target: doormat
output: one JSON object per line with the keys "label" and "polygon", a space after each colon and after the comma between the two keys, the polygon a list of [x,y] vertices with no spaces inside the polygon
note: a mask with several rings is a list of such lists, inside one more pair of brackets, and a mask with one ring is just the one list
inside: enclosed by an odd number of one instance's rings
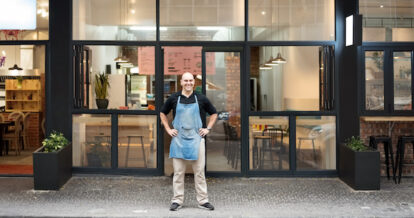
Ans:
{"label": "doormat", "polygon": [[33,166],[31,165],[0,165],[0,174],[18,175],[32,175],[33,173]]}

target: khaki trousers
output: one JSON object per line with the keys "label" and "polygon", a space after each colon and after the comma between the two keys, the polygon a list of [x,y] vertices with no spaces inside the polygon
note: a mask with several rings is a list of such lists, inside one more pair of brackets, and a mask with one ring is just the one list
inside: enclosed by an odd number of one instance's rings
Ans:
{"label": "khaki trousers", "polygon": [[173,182],[173,186],[174,196],[171,201],[173,203],[177,203],[182,205],[184,201],[184,180],[186,168],[187,163],[191,164],[193,169],[194,174],[194,178],[195,188],[197,195],[196,197],[199,204],[201,205],[208,202],[207,186],[205,176],[204,170],[205,166],[205,139],[203,138],[200,143],[199,156],[198,160],[188,160],[173,158],[173,165],[174,171]]}

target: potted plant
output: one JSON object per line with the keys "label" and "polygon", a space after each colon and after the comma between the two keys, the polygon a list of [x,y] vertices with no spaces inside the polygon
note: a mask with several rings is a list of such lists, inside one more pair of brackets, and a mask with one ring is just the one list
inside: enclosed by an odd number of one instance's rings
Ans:
{"label": "potted plant", "polygon": [[339,176],[343,181],[356,190],[380,190],[380,152],[370,147],[367,147],[359,137],[355,137],[353,136],[344,143],[341,143],[339,153]]}
{"label": "potted plant", "polygon": [[59,190],[68,180],[72,175],[72,144],[64,137],[63,133],[53,131],[49,136],[42,141],[43,146],[36,150],[33,154],[33,165],[34,187],[35,190]]}
{"label": "potted plant", "polygon": [[96,102],[98,109],[107,109],[109,101],[108,101],[107,97],[108,91],[108,87],[110,87],[108,79],[108,75],[104,74],[96,74],[95,77],[95,86]]}

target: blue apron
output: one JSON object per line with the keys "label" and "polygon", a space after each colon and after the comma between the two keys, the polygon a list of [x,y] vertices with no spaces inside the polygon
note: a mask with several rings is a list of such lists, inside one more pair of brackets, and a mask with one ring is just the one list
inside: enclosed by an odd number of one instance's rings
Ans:
{"label": "blue apron", "polygon": [[180,96],[179,96],[176,109],[176,113],[175,117],[173,121],[173,127],[178,131],[178,135],[172,138],[170,149],[170,158],[178,158],[188,160],[198,160],[199,146],[202,139],[198,132],[201,127],[202,129],[202,122],[200,116],[198,101],[196,95],[195,98],[196,102],[191,104],[181,104],[180,101]]}

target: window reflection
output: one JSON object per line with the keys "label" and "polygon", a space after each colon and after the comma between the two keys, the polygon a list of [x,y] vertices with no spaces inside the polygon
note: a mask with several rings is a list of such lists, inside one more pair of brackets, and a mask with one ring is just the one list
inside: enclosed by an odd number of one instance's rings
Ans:
{"label": "window reflection", "polygon": [[250,159],[249,168],[252,170],[289,170],[289,122],[288,117],[253,117],[253,116],[249,118],[249,161]]}
{"label": "window reflection", "polygon": [[73,115],[72,139],[73,151],[73,166],[78,167],[110,168],[111,166],[111,115],[99,115],[84,114],[80,115]]}
{"label": "window reflection", "polygon": [[379,1],[365,0],[359,0],[359,11],[363,16],[363,41],[413,41],[414,37],[413,20],[414,13],[413,9],[414,5],[414,1],[394,0]]}
{"label": "window reflection", "polygon": [[412,110],[412,99],[411,78],[412,73],[411,68],[412,64],[411,61],[411,52],[393,52],[394,82],[394,110]]}
{"label": "window reflection", "polygon": [[335,40],[335,0],[316,0],[312,1],[290,0],[264,0],[262,1],[249,1],[249,40],[260,41],[282,41],[329,40]]}
{"label": "window reflection", "polygon": [[267,47],[251,47],[250,72],[250,109],[254,111],[286,111],[290,110],[303,111],[308,111],[331,110],[333,106],[333,48],[329,47],[303,46]]}
{"label": "window reflection", "polygon": [[210,1],[191,1],[169,0],[160,0],[160,40],[174,40],[209,41],[240,41],[244,40],[244,0],[232,0]]}
{"label": "window reflection", "polygon": [[73,40],[118,40],[122,41],[131,40],[135,41],[140,40],[156,40],[156,1],[142,0],[125,1],[123,0],[73,0]]}
{"label": "window reflection", "polygon": [[97,100],[99,97],[97,87],[101,87],[96,82],[98,81],[96,77],[102,75],[108,79],[109,85],[107,91],[107,98],[108,102],[107,109],[136,110],[155,110],[155,51],[154,47],[150,46],[137,47],[133,46],[85,46],[83,47],[76,47],[76,53],[74,74],[75,92],[75,98],[78,99],[75,103],[75,107],[81,107],[91,109],[98,109]]}
{"label": "window reflection", "polygon": [[365,104],[366,110],[384,110],[384,72],[383,68],[384,62],[384,51],[366,51],[365,54],[365,71],[366,93],[366,100]]}
{"label": "window reflection", "polygon": [[118,119],[118,167],[123,168],[156,168],[157,138],[156,123],[157,117],[148,115],[120,115]]}
{"label": "window reflection", "polygon": [[296,142],[297,170],[319,170],[336,169],[336,134],[335,117],[331,116],[314,117],[306,116],[308,117],[302,116],[296,118]]}

